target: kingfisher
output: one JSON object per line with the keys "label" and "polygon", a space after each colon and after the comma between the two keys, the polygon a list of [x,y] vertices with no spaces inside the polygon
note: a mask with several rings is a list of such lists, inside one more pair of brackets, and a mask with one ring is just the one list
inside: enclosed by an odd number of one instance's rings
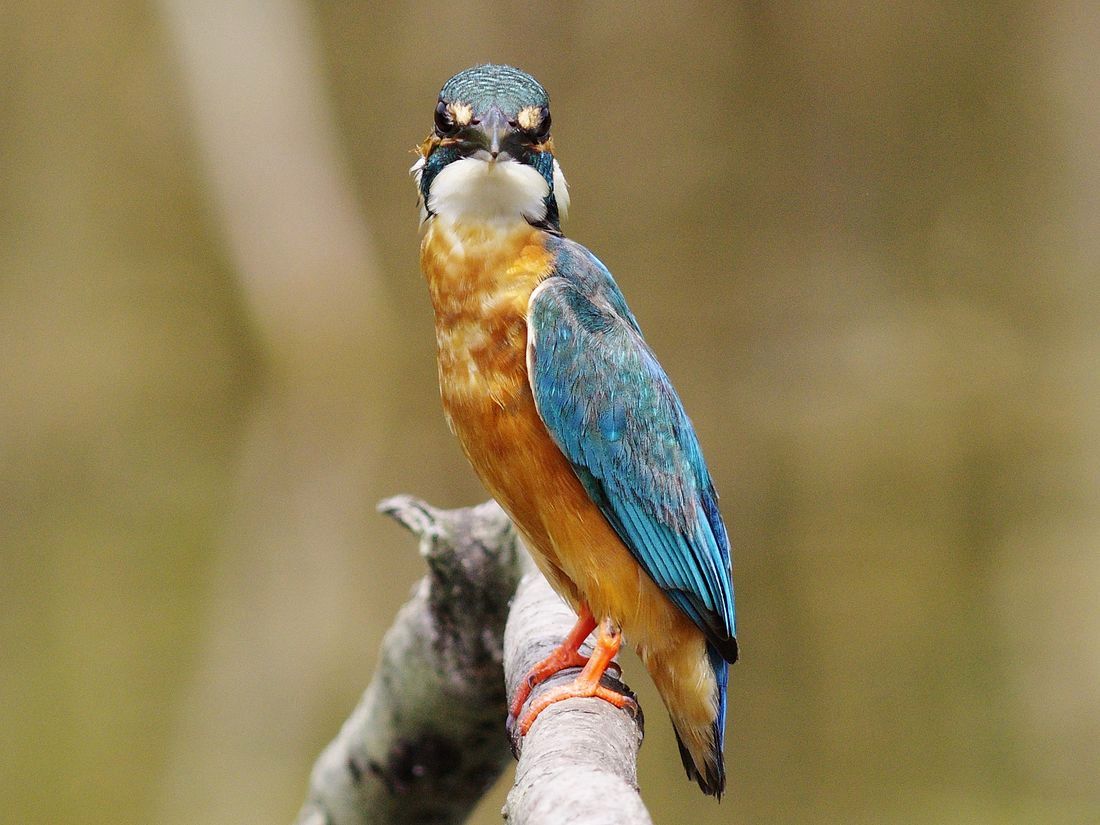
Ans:
{"label": "kingfisher", "polygon": [[[597,697],[627,709],[633,701],[599,682],[624,640],[637,650],[670,713],[686,773],[706,793],[720,798],[726,784],[723,754],[728,666],[738,658],[729,542],[712,481],[691,422],[609,270],[591,251],[564,236],[560,227],[569,205],[567,184],[555,154],[548,93],[530,74],[510,66],[489,64],[463,70],[444,83],[434,111],[434,128],[417,150],[419,157],[411,169],[418,189],[421,224],[420,260],[434,310],[439,382],[445,418],[483,484],[509,514],[546,579],[577,613],[577,623],[558,647],[528,674],[509,710],[524,735],[544,708],[567,697]],[[572,681],[542,692],[523,713],[533,686],[569,666],[582,668]],[[591,657],[578,650],[594,629],[597,635]]]}

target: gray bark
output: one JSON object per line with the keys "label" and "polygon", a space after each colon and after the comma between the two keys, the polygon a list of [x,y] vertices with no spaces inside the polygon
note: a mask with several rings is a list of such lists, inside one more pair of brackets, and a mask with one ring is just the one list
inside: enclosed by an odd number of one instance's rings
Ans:
{"label": "gray bark", "polygon": [[385,636],[376,673],[358,706],[313,767],[308,797],[296,820],[299,825],[430,825],[462,822],[509,761],[503,727],[507,712],[502,674],[502,639],[509,603],[526,560],[509,519],[494,502],[456,511],[440,511],[410,497],[397,497],[383,502],[379,507],[420,536],[420,550],[430,569]]}
{"label": "gray bark", "polygon": [[[643,734],[643,722],[640,709],[636,718],[600,699],[569,699],[547,707],[522,740],[513,730],[513,748],[520,753],[515,782],[502,813],[511,825],[652,825],[652,821],[637,791],[636,761]],[[510,701],[528,670],[558,644],[577,618],[536,570],[526,573],[517,590],[505,632],[505,677]],[[577,676],[573,668],[548,680],[534,689],[527,705],[545,690]],[[621,692],[630,692],[619,680],[607,674],[603,683]],[[581,651],[590,652],[589,643]]]}

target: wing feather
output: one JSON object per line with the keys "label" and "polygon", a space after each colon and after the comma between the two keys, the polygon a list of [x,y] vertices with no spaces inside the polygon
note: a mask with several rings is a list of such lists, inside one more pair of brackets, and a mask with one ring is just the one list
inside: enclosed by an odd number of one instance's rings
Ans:
{"label": "wing feather", "polygon": [[528,313],[528,353],[529,377],[539,414],[596,504],[645,571],[702,631],[727,661],[735,661],[737,653],[734,603],[727,534],[716,506],[716,496],[691,423],[669,381],[644,340],[610,274],[593,258],[577,260],[577,248],[561,253],[575,256],[533,292]]}

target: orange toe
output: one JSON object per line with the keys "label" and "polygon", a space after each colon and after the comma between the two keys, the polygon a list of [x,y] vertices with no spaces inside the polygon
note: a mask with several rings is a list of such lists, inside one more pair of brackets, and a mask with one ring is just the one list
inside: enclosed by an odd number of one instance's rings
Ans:
{"label": "orange toe", "polygon": [[518,716],[534,687],[562,670],[572,667],[582,668],[588,663],[589,659],[576,651],[564,651],[558,648],[548,657],[534,666],[523,679],[517,688],[510,710],[510,714],[513,718]]}

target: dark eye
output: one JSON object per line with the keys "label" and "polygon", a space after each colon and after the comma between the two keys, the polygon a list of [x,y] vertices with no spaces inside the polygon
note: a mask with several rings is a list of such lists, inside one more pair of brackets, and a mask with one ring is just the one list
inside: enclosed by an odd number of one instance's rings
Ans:
{"label": "dark eye", "polygon": [[546,139],[550,133],[551,123],[551,116],[549,111],[545,106],[542,110],[542,118],[533,133],[534,138],[540,142]]}
{"label": "dark eye", "polygon": [[451,116],[446,103],[441,99],[437,105],[434,116],[436,133],[441,137],[446,137],[452,135],[457,132],[457,127]]}

